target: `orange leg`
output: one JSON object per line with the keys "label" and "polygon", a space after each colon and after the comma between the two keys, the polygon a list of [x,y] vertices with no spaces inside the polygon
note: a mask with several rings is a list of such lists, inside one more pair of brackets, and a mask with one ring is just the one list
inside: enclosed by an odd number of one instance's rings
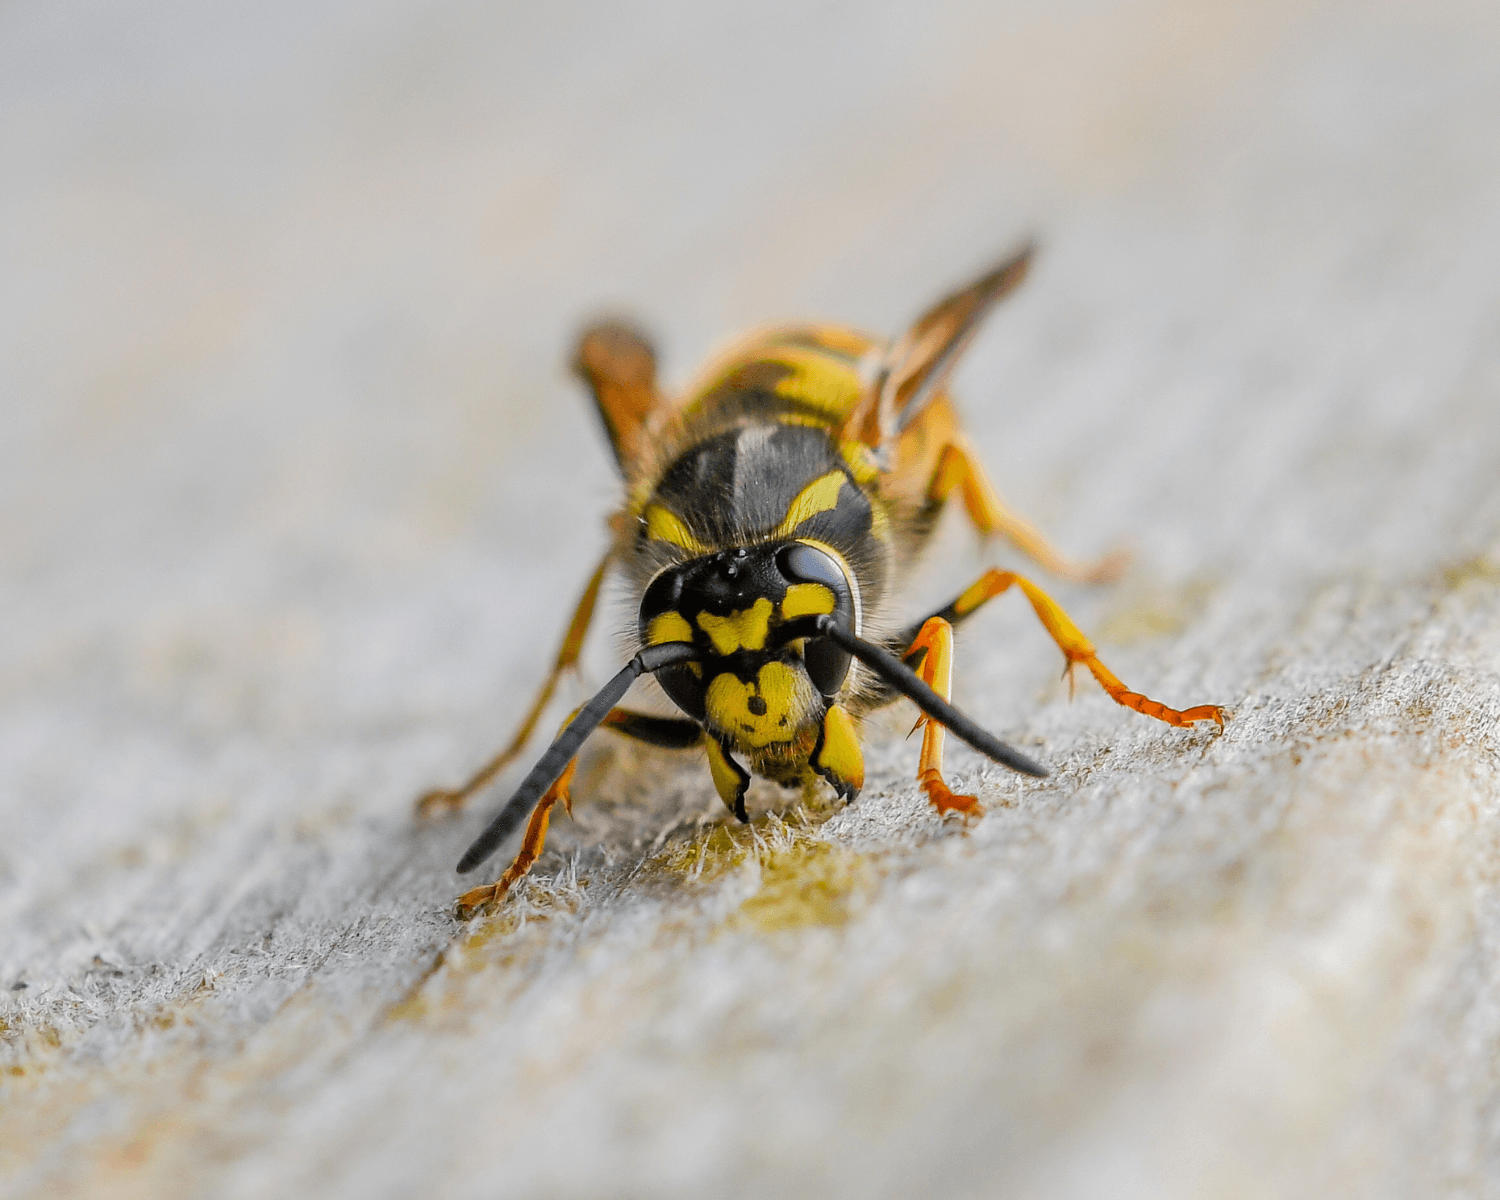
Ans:
{"label": "orange leg", "polygon": [[994,489],[978,461],[962,438],[957,438],[942,449],[928,492],[928,500],[935,502],[945,499],[956,488],[960,490],[967,511],[974,525],[982,534],[1003,536],[1047,571],[1077,582],[1092,583],[1108,582],[1118,576],[1128,558],[1123,552],[1116,552],[1093,564],[1080,563],[1068,558],[1055,549],[1032,524],[1008,508]]}
{"label": "orange leg", "polygon": [[1120,705],[1175,726],[1184,726],[1198,721],[1213,720],[1222,728],[1225,719],[1223,710],[1217,705],[1202,705],[1183,710],[1173,709],[1130,690],[1098,660],[1094,647],[1056,602],[1029,580],[1012,572],[990,569],[941,614],[951,620],[962,618],[1015,584],[1023,591],[1043,625],[1066,657],[1065,673],[1072,689],[1074,664],[1084,664],[1108,694]]}
{"label": "orange leg", "polygon": [[484,787],[510,763],[523,749],[544,709],[551,699],[561,675],[576,663],[593,614],[601,584],[610,558],[608,553],[596,567],[577,605],[555,662],[523,723],[511,742],[457,789],[435,789],[424,794],[417,802],[418,816],[429,816],[440,811],[449,812],[457,810],[470,797]]}
{"label": "orange leg", "polygon": [[[560,801],[571,817],[571,784],[579,762],[576,757],[568,763],[560,777],[543,796],[532,813],[520,849],[512,863],[495,883],[474,888],[459,897],[455,907],[458,918],[465,921],[481,907],[502,900],[514,884],[528,872],[543,851],[552,808]],[[615,707],[606,715],[600,725],[652,745],[672,749],[681,749],[699,745],[702,735],[700,726],[686,719],[666,718]],[[577,714],[576,708],[561,725],[559,732],[566,728]]]}
{"label": "orange leg", "polygon": [[474,888],[459,897],[454,907],[459,920],[468,920],[482,907],[502,900],[514,884],[528,872],[543,850],[553,807],[560,799],[571,816],[571,798],[569,788],[578,763],[575,758],[567,766],[562,775],[544,795],[533,812],[527,826],[521,847],[512,863],[495,883]]}
{"label": "orange leg", "polygon": [[[925,726],[917,779],[938,813],[958,812],[966,816],[980,817],[984,811],[976,796],[953,794],[942,778],[945,727],[924,715],[919,718],[918,727]],[[942,616],[933,616],[926,621],[907,652],[908,660],[921,653],[920,661],[915,667],[916,674],[945,700],[951,699],[952,626]]]}

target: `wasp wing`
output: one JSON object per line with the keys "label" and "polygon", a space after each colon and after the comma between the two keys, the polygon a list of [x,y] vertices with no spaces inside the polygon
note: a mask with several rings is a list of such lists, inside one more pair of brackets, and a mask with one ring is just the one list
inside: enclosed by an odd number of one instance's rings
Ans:
{"label": "wasp wing", "polygon": [[1034,250],[1029,243],[1019,252],[967,286],[950,295],[924,314],[891,351],[886,386],[893,399],[896,433],[904,429],[945,386],[960,356],[968,347],[990,309],[1025,279]]}
{"label": "wasp wing", "polygon": [[605,320],[588,326],[580,337],[572,367],[590,388],[622,474],[628,478],[644,446],[643,432],[651,415],[664,401],[656,386],[656,355],[651,343],[639,329],[619,320]]}
{"label": "wasp wing", "polygon": [[874,374],[869,390],[845,427],[848,433],[873,446],[881,446],[912,423],[944,388],[960,356],[972,340],[990,309],[1024,280],[1035,248],[1029,242],[1011,257],[933,306],[887,351]]}

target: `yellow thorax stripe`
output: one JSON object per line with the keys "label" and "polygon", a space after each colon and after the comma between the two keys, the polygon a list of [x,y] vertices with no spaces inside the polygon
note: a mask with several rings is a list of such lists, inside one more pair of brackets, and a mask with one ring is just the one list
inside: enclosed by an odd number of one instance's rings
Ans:
{"label": "yellow thorax stripe", "polygon": [[708,554],[710,549],[692,534],[680,518],[662,505],[653,503],[647,506],[644,515],[649,538],[668,542],[696,555]]}
{"label": "yellow thorax stripe", "polygon": [[859,400],[861,389],[858,372],[849,362],[820,351],[798,347],[778,347],[776,351],[765,356],[765,360],[788,368],[791,373],[774,385],[777,395],[809,406],[829,420],[845,417]]}
{"label": "yellow thorax stripe", "polygon": [[837,505],[839,494],[847,481],[844,471],[835,469],[814,480],[803,488],[792,501],[783,520],[773,532],[774,537],[788,537],[802,524],[820,513],[834,509]]}
{"label": "yellow thorax stripe", "polygon": [[880,470],[873,457],[870,447],[855,439],[847,439],[840,442],[840,450],[843,457],[848,464],[857,483],[863,487],[868,487],[880,476]]}
{"label": "yellow thorax stripe", "polygon": [[769,598],[759,597],[750,608],[721,617],[701,612],[697,617],[697,623],[709,637],[715,651],[721,655],[730,655],[741,649],[762,650],[766,643],[772,604]]}

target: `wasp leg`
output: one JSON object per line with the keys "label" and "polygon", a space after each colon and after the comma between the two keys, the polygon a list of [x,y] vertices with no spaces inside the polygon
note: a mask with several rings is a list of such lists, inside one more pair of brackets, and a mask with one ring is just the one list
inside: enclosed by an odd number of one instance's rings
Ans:
{"label": "wasp leg", "polygon": [[1225,717],[1222,708],[1216,705],[1202,705],[1183,710],[1176,710],[1129,689],[1099,661],[1094,647],[1057,603],[1032,582],[1013,572],[991,569],[937,616],[955,624],[987,602],[1015,585],[1023,591],[1045,628],[1066,657],[1065,674],[1072,690],[1074,664],[1082,663],[1116,703],[1174,726],[1184,726],[1198,721],[1213,720],[1222,728]]}
{"label": "wasp leg", "polygon": [[666,749],[688,749],[699,745],[703,731],[696,722],[685,718],[666,717],[636,712],[622,708],[613,708],[601,722],[601,728],[608,728],[644,743]]}
{"label": "wasp leg", "polygon": [[474,888],[459,897],[455,905],[455,914],[459,920],[468,920],[482,907],[502,900],[516,882],[527,873],[543,850],[552,808],[560,800],[571,813],[570,785],[578,763],[576,758],[568,763],[563,773],[538,803],[529,820],[521,847],[512,863],[495,883]]}
{"label": "wasp leg", "polygon": [[1073,581],[1087,583],[1106,583],[1119,575],[1129,557],[1124,552],[1115,552],[1092,564],[1078,562],[1067,557],[1053,547],[1031,523],[1008,508],[993,487],[978,460],[962,437],[958,436],[947,444],[941,453],[928,490],[928,502],[935,503],[945,500],[955,488],[960,490],[965,507],[974,525],[982,534],[1003,536],[1047,571]]}
{"label": "wasp leg", "polygon": [[[533,810],[520,849],[512,863],[495,883],[474,888],[459,897],[454,908],[459,919],[466,920],[481,907],[502,900],[514,884],[527,873],[543,850],[552,807],[560,801],[571,816],[571,783],[579,761],[575,757]],[[658,716],[615,707],[606,715],[600,725],[648,744],[669,749],[686,749],[698,745],[703,735],[699,726],[691,720]],[[566,728],[577,712],[576,708],[561,727]]]}
{"label": "wasp leg", "polygon": [[726,744],[705,731],[703,738],[712,778],[721,799],[739,821],[747,824],[749,819],[745,803],[745,797],[750,780],[750,773],[732,757]]}
{"label": "wasp leg", "polygon": [[561,675],[576,663],[593,615],[601,584],[611,556],[607,553],[595,569],[576,607],[554,664],[524,721],[510,743],[490,760],[458,789],[434,789],[420,797],[416,805],[418,816],[428,816],[441,811],[456,811],[470,797],[483,788],[511,762],[524,747],[544,709],[551,699]]}
{"label": "wasp leg", "polygon": [[[942,725],[922,714],[916,727],[925,727],[917,778],[932,805],[939,813],[957,812],[967,817],[983,816],[983,809],[976,796],[955,794],[947,786],[942,776],[945,731]],[[908,651],[907,658],[915,662],[916,674],[945,700],[951,699],[952,625],[943,616],[934,616],[925,621]]]}
{"label": "wasp leg", "polygon": [[656,355],[648,339],[638,330],[619,321],[606,320],[587,327],[579,341],[572,366],[589,386],[622,473],[628,477],[640,460],[640,450],[654,416],[663,410],[663,398],[655,387]]}
{"label": "wasp leg", "polygon": [[827,709],[819,736],[810,759],[812,770],[826,780],[845,803],[852,803],[857,797],[864,784],[864,764],[856,727],[848,712],[840,705],[832,704]]}

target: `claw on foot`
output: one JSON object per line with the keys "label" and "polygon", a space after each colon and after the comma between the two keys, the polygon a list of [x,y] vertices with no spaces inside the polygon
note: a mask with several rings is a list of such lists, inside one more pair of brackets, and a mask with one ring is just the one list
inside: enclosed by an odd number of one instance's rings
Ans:
{"label": "claw on foot", "polygon": [[454,915],[457,920],[468,921],[482,909],[495,904],[504,899],[509,890],[509,881],[503,879],[495,883],[474,888],[460,896],[455,902]]}
{"label": "claw on foot", "polygon": [[1203,705],[1183,711],[1181,715],[1183,724],[1187,725],[1201,720],[1213,720],[1222,732],[1228,715],[1220,705]]}
{"label": "claw on foot", "polygon": [[953,793],[947,786],[938,772],[934,770],[924,773],[919,783],[927,794],[930,802],[940,815],[945,816],[951,812],[956,812],[967,820],[983,816],[984,808],[975,795]]}

